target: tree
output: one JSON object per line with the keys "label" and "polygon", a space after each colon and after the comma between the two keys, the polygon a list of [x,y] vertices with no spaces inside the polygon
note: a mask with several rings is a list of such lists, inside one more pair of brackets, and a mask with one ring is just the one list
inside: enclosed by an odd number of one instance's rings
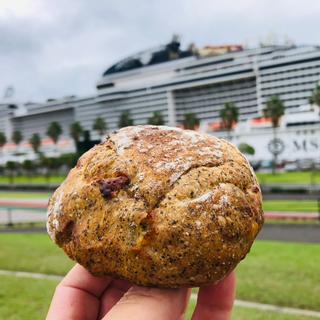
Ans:
{"label": "tree", "polygon": [[123,111],[120,116],[118,124],[119,129],[120,128],[134,125],[134,120],[131,118],[130,111]]}
{"label": "tree", "polygon": [[79,159],[79,154],[75,153],[67,153],[60,155],[59,160],[60,163],[66,166],[69,170],[74,167],[77,163],[78,157]]}
{"label": "tree", "polygon": [[316,87],[313,92],[311,97],[310,98],[310,103],[318,105],[320,108],[320,86],[319,82],[316,86]]}
{"label": "tree", "polygon": [[7,141],[5,134],[2,132],[0,132],[0,146],[1,152],[3,147],[6,143]]}
{"label": "tree", "polygon": [[6,162],[6,168],[9,172],[9,177],[11,185],[12,184],[14,183],[14,175],[16,171],[19,167],[19,164],[17,162],[13,161],[10,161]]}
{"label": "tree", "polygon": [[199,120],[194,113],[187,113],[184,115],[183,126],[186,129],[194,130],[198,127],[200,122]]}
{"label": "tree", "polygon": [[165,123],[161,112],[159,111],[155,111],[152,116],[148,119],[148,124],[153,125],[164,125],[164,123]]}
{"label": "tree", "polygon": [[220,110],[220,115],[222,122],[223,128],[227,130],[228,134],[228,140],[231,140],[231,132],[233,125],[237,123],[238,121],[239,114],[238,109],[235,105],[234,103],[230,102],[226,103],[225,102],[224,108]]}
{"label": "tree", "polygon": [[49,157],[42,156],[40,159],[40,166],[44,168],[45,170],[45,174],[47,182],[48,183],[50,183],[50,178],[53,172],[56,173],[61,165],[61,162],[59,158]]}
{"label": "tree", "polygon": [[75,143],[76,146],[78,142],[79,142],[80,138],[83,134],[84,131],[82,126],[80,122],[76,121],[70,125],[70,135],[73,139]]}
{"label": "tree", "polygon": [[245,154],[252,155],[256,154],[255,153],[255,149],[250,145],[246,143],[241,143],[238,147],[241,152]]}
{"label": "tree", "polygon": [[53,140],[54,144],[57,144],[58,141],[60,136],[63,132],[63,131],[59,123],[55,121],[53,122],[51,122],[47,130],[46,134]]}
{"label": "tree", "polygon": [[[280,118],[284,115],[285,108],[283,103],[279,97],[277,96],[271,96],[268,100],[266,106],[263,110],[264,116],[271,119],[273,131],[273,142],[275,145],[276,141],[276,129],[279,125]],[[274,175],[276,167],[277,159],[277,153],[273,153],[273,166],[272,171]]]}
{"label": "tree", "polygon": [[29,178],[30,181],[33,175],[34,168],[34,164],[33,161],[29,160],[24,160],[22,163],[22,167],[23,169],[26,173]]}
{"label": "tree", "polygon": [[45,170],[45,176],[48,184],[49,182],[50,184],[51,168],[52,164],[51,162],[51,158],[48,158],[44,156],[43,155],[40,159],[40,163],[39,163],[41,167]]}
{"label": "tree", "polygon": [[23,138],[21,132],[19,130],[15,130],[12,135],[12,141],[18,146],[21,142]]}
{"label": "tree", "polygon": [[102,139],[102,137],[105,133],[107,129],[107,125],[104,119],[100,117],[97,117],[94,122],[93,125],[93,130],[96,130],[100,136]]}
{"label": "tree", "polygon": [[41,139],[39,134],[38,133],[34,133],[29,140],[29,142],[34,152],[38,154],[39,152],[39,151],[41,144]]}

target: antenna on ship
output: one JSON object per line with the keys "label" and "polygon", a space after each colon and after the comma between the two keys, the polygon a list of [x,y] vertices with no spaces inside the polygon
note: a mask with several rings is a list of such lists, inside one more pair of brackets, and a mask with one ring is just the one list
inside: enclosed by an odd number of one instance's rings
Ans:
{"label": "antenna on ship", "polygon": [[6,100],[13,98],[15,91],[13,86],[9,86],[4,90],[3,99]]}

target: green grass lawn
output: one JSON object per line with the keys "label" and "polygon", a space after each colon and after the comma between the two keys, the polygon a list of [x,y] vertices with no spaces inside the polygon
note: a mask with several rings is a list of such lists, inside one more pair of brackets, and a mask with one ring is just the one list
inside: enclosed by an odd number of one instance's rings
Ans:
{"label": "green grass lawn", "polygon": [[45,319],[46,314],[55,288],[57,283],[56,281],[23,278],[19,278],[8,276],[0,276],[0,319],[13,320],[21,320],[19,319],[30,320]]}
{"label": "green grass lawn", "polygon": [[263,203],[263,207],[264,211],[269,212],[267,211],[272,211],[295,212],[293,211],[300,212],[317,212],[318,210],[318,206],[316,201],[314,200],[265,200]]}
{"label": "green grass lawn", "polygon": [[[239,307],[235,307],[233,311],[232,318],[232,320],[309,320],[316,319],[316,318],[287,315],[277,313],[268,311],[262,311],[254,309],[251,309]],[[196,302],[195,300],[191,300],[186,314],[186,318],[187,320],[191,320],[192,314],[194,310]]]}
{"label": "green grass lawn", "polygon": [[320,172],[313,173],[309,171],[305,171],[307,172],[291,172],[277,173],[273,175],[272,173],[257,173],[257,176],[261,184],[285,183],[292,184],[310,184],[312,180],[312,173],[313,175],[313,183],[315,183],[320,184]]}
{"label": "green grass lawn", "polygon": [[53,274],[64,275],[74,264],[63,252],[60,248],[53,244],[48,235],[44,234],[0,234],[0,269],[15,270]]}
{"label": "green grass lawn", "polygon": [[267,311],[263,311],[251,309],[236,307],[233,313],[232,320],[315,320],[316,318],[288,315],[281,314],[274,312]]}
{"label": "green grass lawn", "polygon": [[[18,320],[22,319],[27,320],[39,320],[45,318],[57,282],[52,280],[43,280],[23,278],[17,278],[10,276],[0,276],[0,280],[1,284],[0,289],[0,318],[8,320]],[[271,319],[280,320],[311,320],[314,318],[298,317],[278,314],[278,313],[267,312],[235,307],[234,310],[232,320],[267,320]],[[190,319],[195,306],[195,300],[191,300],[188,309],[186,319]]]}
{"label": "green grass lawn", "polygon": [[[245,300],[295,307],[307,308],[316,310],[320,310],[320,275],[319,271],[320,259],[320,245],[286,243],[267,241],[256,241],[249,255],[240,265],[237,270],[238,274],[238,298]],[[64,275],[74,263],[67,258],[59,248],[52,244],[48,236],[40,234],[0,234],[0,269],[15,270]]]}
{"label": "green grass lawn", "polygon": [[257,241],[253,247],[248,257],[237,267],[238,282],[237,293],[239,298],[246,300],[302,308],[307,308],[316,310],[320,310],[320,275],[319,271],[320,259],[320,245],[316,244],[307,244],[285,243],[269,241]]}
{"label": "green grass lawn", "polygon": [[51,195],[53,193],[47,192],[18,192],[4,191],[0,191],[0,199],[48,199]]}
{"label": "green grass lawn", "polygon": [[[294,184],[310,184],[312,180],[312,173],[314,177],[313,180],[314,183],[320,184],[320,172],[313,173],[309,171],[304,172],[291,172],[277,173],[274,175],[271,173],[257,173],[257,176],[261,184],[283,183]],[[17,183],[27,184],[30,183],[47,183],[48,181],[46,177],[42,176],[37,176],[32,178],[25,176],[19,176],[14,178],[14,182]],[[49,178],[50,183],[61,183],[65,178],[65,176],[60,176],[54,175]],[[9,177],[5,176],[0,176],[0,183],[10,183]]]}
{"label": "green grass lawn", "polygon": [[[22,176],[17,176],[15,177],[14,178],[14,183],[17,184],[34,184],[41,183],[39,184],[54,183],[61,183],[65,178],[65,176],[51,176],[49,179],[49,180],[44,176],[37,176],[30,178],[32,177]],[[10,178],[7,176],[0,176],[0,183],[10,183]]]}

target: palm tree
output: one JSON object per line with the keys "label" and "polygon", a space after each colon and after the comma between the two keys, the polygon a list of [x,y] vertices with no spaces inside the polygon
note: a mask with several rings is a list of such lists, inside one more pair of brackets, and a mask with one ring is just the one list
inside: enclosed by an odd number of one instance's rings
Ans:
{"label": "palm tree", "polygon": [[[276,141],[276,129],[279,125],[280,118],[284,115],[285,108],[283,103],[279,97],[277,96],[272,96],[268,99],[265,110],[264,108],[263,110],[264,116],[271,119],[273,131],[273,142],[275,145]],[[277,153],[273,152],[273,167],[272,171],[274,175],[276,167],[277,159]]]}
{"label": "palm tree", "polygon": [[12,141],[15,143],[16,147],[16,152],[18,149],[19,145],[23,139],[22,134],[19,130],[15,130],[12,134]]}
{"label": "palm tree", "polygon": [[238,121],[239,114],[238,109],[235,105],[234,103],[230,102],[226,103],[225,102],[224,108],[220,110],[220,116],[222,121],[223,127],[227,130],[228,134],[228,140],[231,140],[231,132],[233,125],[237,123]]}
{"label": "palm tree", "polygon": [[161,112],[159,111],[155,111],[152,116],[148,119],[148,124],[153,125],[164,125],[164,123],[165,123]]}
{"label": "palm tree", "polygon": [[38,154],[39,152],[39,151],[41,144],[41,139],[39,134],[38,133],[34,133],[29,140],[29,142],[34,152]]}
{"label": "palm tree", "polygon": [[46,134],[51,138],[55,145],[56,145],[59,139],[59,138],[63,132],[63,131],[59,123],[55,121],[53,122],[51,122],[47,130]]}
{"label": "palm tree", "polygon": [[75,143],[75,145],[77,145],[79,141],[81,136],[82,136],[84,131],[82,126],[80,122],[76,121],[70,125],[70,135],[73,139]]}
{"label": "palm tree", "polygon": [[311,97],[310,98],[310,103],[315,104],[320,107],[320,86],[319,82],[316,86],[316,87],[313,92]]}
{"label": "palm tree", "polygon": [[131,118],[130,111],[123,111],[120,116],[118,124],[119,129],[120,128],[134,125],[134,120]]}
{"label": "palm tree", "polygon": [[99,117],[97,117],[94,122],[92,128],[98,132],[101,138],[101,140],[103,136],[107,130],[107,124],[103,118]]}
{"label": "palm tree", "polygon": [[194,130],[198,127],[200,122],[199,120],[194,113],[187,113],[184,115],[183,126],[185,129]]}
{"label": "palm tree", "polygon": [[2,153],[2,149],[5,144],[6,144],[7,140],[5,134],[2,132],[0,132],[0,148]]}

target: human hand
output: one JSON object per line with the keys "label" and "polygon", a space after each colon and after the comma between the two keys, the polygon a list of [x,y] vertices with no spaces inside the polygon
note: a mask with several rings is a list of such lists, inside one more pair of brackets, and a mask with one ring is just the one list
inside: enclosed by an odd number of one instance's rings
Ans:
{"label": "human hand", "polygon": [[[95,277],[80,265],[76,265],[67,275],[57,287],[47,316],[47,320],[94,320],[98,319],[107,320],[182,320],[190,299],[191,289],[184,288],[180,289],[165,289],[147,288],[134,286],[128,282],[123,280],[115,280],[110,277]],[[232,273],[218,284],[200,288],[196,307],[192,319],[195,320],[204,320],[208,319],[219,320],[226,320],[230,319],[235,293],[235,275]]]}

